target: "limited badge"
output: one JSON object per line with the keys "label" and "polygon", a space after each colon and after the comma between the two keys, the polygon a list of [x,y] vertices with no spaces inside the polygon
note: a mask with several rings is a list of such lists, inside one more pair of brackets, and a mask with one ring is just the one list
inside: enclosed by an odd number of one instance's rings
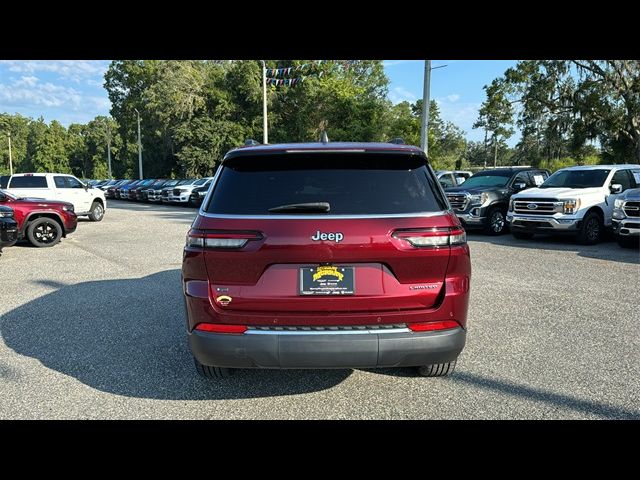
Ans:
{"label": "limited badge", "polygon": [[226,306],[230,304],[232,300],[232,297],[225,295],[221,295],[216,298],[216,302],[220,305],[222,306]]}

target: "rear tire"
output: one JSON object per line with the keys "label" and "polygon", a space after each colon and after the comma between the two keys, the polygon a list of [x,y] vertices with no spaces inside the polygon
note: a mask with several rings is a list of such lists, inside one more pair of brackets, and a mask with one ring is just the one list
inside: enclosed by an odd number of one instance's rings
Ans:
{"label": "rear tire", "polygon": [[96,201],[94,201],[91,207],[90,213],[88,217],[91,221],[98,222],[102,220],[104,216],[104,208],[100,202]]}
{"label": "rear tire", "polygon": [[494,207],[488,212],[487,219],[487,223],[484,230],[486,234],[493,236],[498,236],[505,232],[506,228],[506,210],[500,207]]}
{"label": "rear tire", "polygon": [[516,232],[512,230],[512,233],[513,237],[519,240],[529,240],[533,238],[535,234],[531,233],[521,232]]}
{"label": "rear tire", "polygon": [[603,232],[603,223],[601,217],[597,213],[592,211],[584,217],[580,231],[577,237],[578,242],[583,245],[592,245],[596,244],[601,240]]}
{"label": "rear tire", "polygon": [[448,363],[427,365],[418,367],[418,375],[425,377],[440,377],[452,375],[454,372],[456,364],[456,360]]}
{"label": "rear tire", "polygon": [[28,224],[26,233],[29,241],[33,246],[41,248],[53,246],[60,242],[63,234],[62,226],[55,220],[48,217],[42,217],[34,220]]}
{"label": "rear tire", "polygon": [[228,378],[234,373],[232,369],[220,367],[203,365],[194,357],[194,361],[198,374],[203,377],[208,379],[215,378]]}

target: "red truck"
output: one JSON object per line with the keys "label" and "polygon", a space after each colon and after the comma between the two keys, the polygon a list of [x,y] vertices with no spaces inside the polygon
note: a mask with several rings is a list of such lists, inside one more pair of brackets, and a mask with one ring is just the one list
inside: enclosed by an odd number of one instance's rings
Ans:
{"label": "red truck", "polygon": [[15,220],[18,224],[18,238],[26,239],[33,245],[37,247],[50,247],[58,243],[62,238],[76,230],[77,226],[77,217],[75,213],[73,204],[61,201],[18,197],[6,191],[0,190],[0,205],[13,209]]}

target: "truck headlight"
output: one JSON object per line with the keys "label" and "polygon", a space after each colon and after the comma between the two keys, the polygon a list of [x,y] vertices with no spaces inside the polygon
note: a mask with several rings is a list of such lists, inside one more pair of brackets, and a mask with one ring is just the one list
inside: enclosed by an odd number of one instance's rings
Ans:
{"label": "truck headlight", "polygon": [[624,201],[625,200],[617,199],[616,199],[614,203],[614,208],[619,209],[621,209],[623,205]]}
{"label": "truck headlight", "polygon": [[488,199],[489,198],[489,194],[487,192],[483,192],[485,193],[472,195],[470,197],[470,204],[475,205],[479,204],[481,205],[485,203]]}
{"label": "truck headlight", "polygon": [[509,202],[508,212],[509,211],[514,211],[514,200],[512,197]]}
{"label": "truck headlight", "polygon": [[569,200],[564,200],[563,205],[563,213],[566,214],[575,214],[579,208],[580,203],[580,199],[571,199]]}
{"label": "truck headlight", "polygon": [[75,212],[74,211],[74,206],[72,205],[65,205],[61,208],[65,211]]}

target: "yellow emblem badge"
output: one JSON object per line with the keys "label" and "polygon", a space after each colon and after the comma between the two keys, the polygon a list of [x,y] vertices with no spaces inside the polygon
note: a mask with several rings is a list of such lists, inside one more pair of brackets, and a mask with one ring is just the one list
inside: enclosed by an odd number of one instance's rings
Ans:
{"label": "yellow emblem badge", "polygon": [[313,282],[325,276],[332,276],[337,277],[341,281],[343,280],[344,274],[337,271],[337,267],[333,266],[318,266],[316,271],[313,275]]}
{"label": "yellow emblem badge", "polygon": [[218,296],[216,299],[216,303],[217,303],[222,306],[226,306],[230,304],[232,300],[232,297],[225,295],[221,295],[223,296]]}

